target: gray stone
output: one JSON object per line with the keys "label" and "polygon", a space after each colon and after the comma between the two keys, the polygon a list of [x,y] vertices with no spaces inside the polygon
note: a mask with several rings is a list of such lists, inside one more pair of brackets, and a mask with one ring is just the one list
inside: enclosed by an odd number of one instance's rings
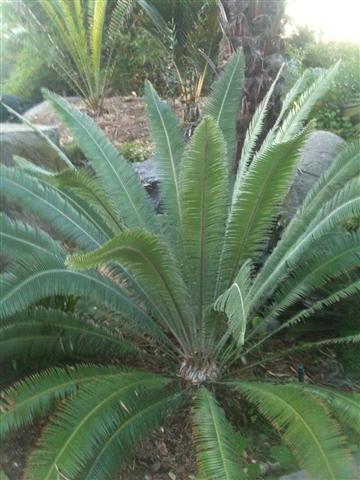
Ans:
{"label": "gray stone", "polygon": [[[27,125],[12,123],[2,123],[0,126],[0,162],[6,165],[14,165],[14,161],[13,156],[18,156],[23,157],[37,165],[45,167],[54,170],[58,170],[64,167],[63,161],[59,158],[57,154],[41,136]],[[45,125],[36,125],[42,132],[55,143],[59,146],[59,133],[57,127]]]}
{"label": "gray stone", "polygon": [[148,159],[142,162],[135,162],[132,164],[148,194],[156,212],[160,213],[161,208],[160,201],[159,180],[159,176],[157,171],[156,158],[153,156]]}
{"label": "gray stone", "polygon": [[288,223],[295,213],[297,209],[303,202],[306,195],[316,181],[328,168],[337,155],[341,147],[345,142],[342,138],[330,132],[318,130],[313,132],[303,148],[297,168],[297,172],[292,185],[283,203],[280,223],[284,226]]}

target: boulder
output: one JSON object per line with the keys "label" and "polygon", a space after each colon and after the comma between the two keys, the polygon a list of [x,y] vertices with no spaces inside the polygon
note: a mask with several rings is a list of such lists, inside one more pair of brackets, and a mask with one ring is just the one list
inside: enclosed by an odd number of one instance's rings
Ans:
{"label": "boulder", "polygon": [[157,171],[156,158],[153,156],[148,159],[142,162],[134,162],[132,165],[139,177],[141,182],[145,188],[148,194],[156,212],[160,213],[161,208],[160,203],[159,178]]}
{"label": "boulder", "polygon": [[346,143],[342,138],[330,132],[318,130],[312,133],[303,148],[295,177],[293,183],[288,192],[283,203],[280,222],[282,227],[286,226],[294,215],[297,209],[303,202],[308,192],[316,181],[328,168],[337,155],[340,148]]}
{"label": "boulder", "polygon": [[[13,95],[2,94],[0,100],[5,104],[10,107],[18,113],[21,114],[33,105],[33,102],[28,102],[17,96]],[[17,121],[17,118],[12,114],[8,112],[4,105],[0,104],[0,122],[8,122]]]}
{"label": "boulder", "polygon": [[[0,162],[6,165],[14,165],[13,155],[19,156],[31,161],[35,164],[53,170],[58,170],[65,167],[63,162],[45,140],[36,132],[28,126],[23,124],[9,123],[2,123],[0,126]],[[59,145],[59,135],[58,130],[55,126],[39,125],[37,127],[56,144]]]}

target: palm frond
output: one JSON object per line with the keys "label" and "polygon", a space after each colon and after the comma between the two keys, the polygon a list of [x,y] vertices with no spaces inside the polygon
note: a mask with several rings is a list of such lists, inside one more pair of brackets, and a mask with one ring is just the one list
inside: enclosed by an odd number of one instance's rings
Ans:
{"label": "palm frond", "polygon": [[[181,208],[179,179],[180,163],[185,144],[178,120],[166,102],[161,101],[154,88],[149,81],[145,83],[145,95],[146,109],[151,135],[156,147],[155,153],[157,160],[160,178],[161,180],[160,187],[165,209],[168,215],[171,230],[175,236],[181,223],[182,213]],[[176,241],[174,247],[176,247]]]}
{"label": "palm frond", "polygon": [[150,296],[156,298],[167,319],[167,323],[165,326],[169,328],[183,346],[187,344],[185,340],[189,340],[186,328],[192,319],[192,314],[188,300],[189,294],[176,265],[175,260],[167,247],[158,237],[140,230],[128,230],[111,240],[103,247],[93,252],[83,255],[75,255],[68,258],[67,262],[70,267],[76,269],[91,268],[111,262],[116,262],[126,268],[139,282]]}
{"label": "palm frond", "polygon": [[207,388],[203,387],[197,390],[193,415],[195,441],[197,449],[197,456],[200,474],[202,479],[211,480],[239,480],[247,478],[240,465],[241,448],[237,443],[236,435],[226,418],[223,411]]}
{"label": "palm frond", "polygon": [[206,309],[213,303],[222,239],[224,235],[227,210],[228,176],[226,165],[226,147],[220,129],[211,117],[206,117],[197,128],[184,155],[181,178],[181,202],[183,214],[181,229],[181,239],[183,243],[186,270],[185,275],[200,322],[203,322]]}
{"label": "palm frond", "polygon": [[204,115],[210,115],[216,120],[223,134],[227,149],[227,154],[229,169],[229,173],[233,165],[236,150],[236,124],[237,116],[240,106],[240,101],[244,83],[244,72],[245,62],[243,53],[240,48],[237,52],[235,52],[226,65],[224,71],[215,84],[204,111]]}
{"label": "palm frond", "polygon": [[243,181],[241,191],[232,206],[226,232],[224,245],[220,287],[219,293],[231,284],[239,268],[244,261],[257,255],[268,240],[275,217],[279,210],[279,206],[289,186],[299,155],[300,150],[309,134],[309,130],[305,129],[301,134],[288,142],[271,146],[253,161]]}
{"label": "palm frond", "polygon": [[330,480],[339,480],[339,478],[353,478],[355,470],[352,464],[351,458],[344,446],[344,440],[336,423],[329,417],[328,412],[321,401],[309,401],[309,396],[290,385],[274,385],[255,382],[235,381],[231,383],[236,389],[244,394],[247,400],[255,405],[263,416],[269,420],[276,429],[282,432],[282,437],[294,452],[298,462],[302,466],[316,479]]}
{"label": "palm frond", "polygon": [[[30,458],[25,477],[40,480],[49,480],[60,474],[68,478],[74,478],[84,471],[88,465],[98,452],[119,427],[125,427],[127,422],[131,424],[131,419],[152,404],[164,399],[165,394],[164,388],[169,382],[168,378],[139,371],[128,371],[120,375],[85,384],[76,396],[68,401],[64,407],[56,414],[42,436],[39,447]],[[134,443],[134,437],[128,431],[127,453]],[[142,432],[140,425],[137,432],[140,437]],[[159,423],[159,412],[157,411],[157,420]],[[117,464],[121,463],[118,458]],[[125,444],[125,434],[123,438]]]}
{"label": "palm frond", "polygon": [[47,358],[51,363],[60,358],[80,358],[96,360],[100,357],[111,360],[115,357],[121,358],[130,355],[136,355],[140,353],[135,347],[119,335],[102,326],[94,324],[78,316],[54,310],[37,309],[32,311],[18,314],[8,319],[0,321],[0,361],[9,361],[19,359],[26,360],[40,358]]}
{"label": "palm frond", "polygon": [[24,428],[35,421],[40,416],[45,416],[53,409],[55,402],[72,396],[76,394],[79,388],[88,382],[97,382],[107,377],[111,378],[123,375],[123,371],[118,367],[108,367],[93,365],[81,365],[76,367],[59,368],[57,367],[48,369],[30,376],[23,380],[19,381],[3,392],[1,399],[0,420],[0,430],[2,439],[11,430]]}
{"label": "palm frond", "polygon": [[247,260],[242,266],[233,283],[230,288],[223,293],[216,301],[214,305],[215,310],[225,312],[228,319],[228,329],[239,348],[244,344],[244,338],[246,330],[250,304],[247,297],[249,293],[251,282],[252,266],[251,261]]}
{"label": "palm frond", "polygon": [[34,214],[51,227],[63,240],[74,243],[85,249],[94,248],[102,244],[104,240],[103,236],[96,228],[96,227],[77,211],[73,207],[67,199],[60,195],[58,191],[43,185],[37,178],[29,175],[26,172],[13,168],[2,167],[1,184],[2,191],[5,197]]}
{"label": "palm frond", "polygon": [[133,228],[141,227],[151,231],[156,231],[157,219],[144,190],[133,168],[126,161],[91,119],[77,110],[65,100],[59,96],[46,91],[44,96],[72,133],[79,147],[91,162],[103,187],[110,197],[114,199],[115,209],[121,213],[121,218],[128,227]]}

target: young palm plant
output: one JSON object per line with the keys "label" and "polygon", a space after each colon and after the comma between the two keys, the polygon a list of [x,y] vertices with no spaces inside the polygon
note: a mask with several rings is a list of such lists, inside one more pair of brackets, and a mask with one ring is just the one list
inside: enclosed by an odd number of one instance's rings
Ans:
{"label": "young palm plant", "polygon": [[[302,127],[307,114],[333,78],[337,67],[327,71],[297,99],[298,82],[285,100],[281,117],[255,154],[271,91],[258,108],[248,131],[236,179],[231,176],[236,135],[235,124],[243,77],[243,57],[240,51],[233,55],[211,93],[204,117],[186,146],[175,115],[159,98],[150,83],[146,85],[146,103],[151,132],[156,145],[164,213],[156,215],[134,171],[91,120],[58,96],[45,91],[45,96],[70,130],[92,165],[92,170],[70,168],[59,173],[47,172],[22,160],[17,168],[2,168],[2,190],[7,199],[37,216],[44,230],[2,216],[1,239],[14,262],[1,279],[0,360],[47,360],[48,367],[16,383],[2,393],[1,436],[32,423],[42,416],[52,416],[26,466],[25,479],[113,479],[120,462],[128,457],[136,442],[163,423],[165,414],[186,404],[192,405],[192,419],[200,478],[236,480],[246,477],[239,441],[220,404],[225,389],[241,410],[249,401],[271,424],[293,450],[298,461],[314,479],[355,479],[351,456],[341,424],[360,433],[360,396],[356,393],[344,393],[305,383],[275,383],[251,377],[252,365],[285,358],[292,352],[286,349],[268,353],[262,349],[263,342],[360,289],[360,282],[352,274],[358,262],[360,234],[347,232],[343,224],[359,212],[359,142],[346,147],[323,176],[317,182],[265,262],[260,261],[282,201],[292,179],[299,153],[311,129]],[[65,312],[49,308],[44,299],[67,295],[78,300],[75,308]],[[324,339],[320,344],[358,341],[360,334],[341,338]],[[320,343],[297,344],[292,351],[312,348]],[[333,280],[339,277],[349,279],[338,288]],[[278,321],[278,328],[266,328],[274,319]]]}

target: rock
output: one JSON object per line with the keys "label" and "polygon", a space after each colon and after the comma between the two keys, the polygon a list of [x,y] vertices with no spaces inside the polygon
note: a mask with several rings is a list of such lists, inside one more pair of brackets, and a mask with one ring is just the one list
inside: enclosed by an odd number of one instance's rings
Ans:
{"label": "rock", "polygon": [[[64,168],[64,163],[42,137],[36,132],[26,125],[22,124],[8,123],[4,123],[0,125],[0,162],[6,165],[14,165],[13,155],[21,156],[37,165],[54,170],[58,170]],[[58,130],[55,126],[38,125],[37,127],[56,144],[59,145],[59,135]]]}
{"label": "rock", "polygon": [[136,162],[132,163],[132,164],[148,194],[156,212],[160,214],[161,208],[160,202],[159,180],[159,176],[157,172],[156,160],[157,159],[153,156],[148,159],[142,162]]}
{"label": "rock", "polygon": [[[10,107],[18,113],[21,114],[26,111],[28,107],[34,104],[31,102],[27,102],[17,96],[4,94],[5,95],[1,95],[1,101],[5,104]],[[16,117],[9,113],[7,109],[0,103],[0,122],[4,122],[17,121]]]}
{"label": "rock", "polygon": [[[46,100],[42,102],[29,109],[24,113],[24,117],[29,121],[33,123],[48,123],[48,119],[56,117],[54,110]],[[79,97],[64,97],[67,101],[76,105],[83,103]]]}
{"label": "rock", "polygon": [[304,198],[315,182],[327,169],[335,158],[340,148],[345,142],[342,138],[330,132],[318,130],[312,133],[305,145],[302,151],[295,178],[283,203],[280,223],[283,227],[287,225],[299,206],[303,203]]}

